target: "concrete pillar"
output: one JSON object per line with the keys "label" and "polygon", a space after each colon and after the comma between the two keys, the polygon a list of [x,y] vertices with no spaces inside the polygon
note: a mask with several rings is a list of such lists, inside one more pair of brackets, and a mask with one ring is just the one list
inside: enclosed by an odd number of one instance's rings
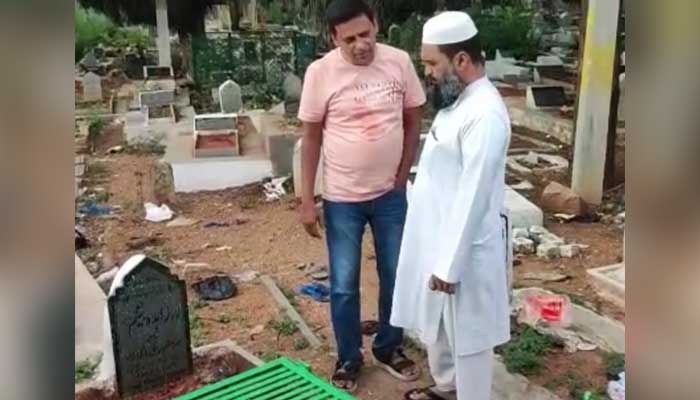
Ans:
{"label": "concrete pillar", "polygon": [[159,66],[165,66],[169,67],[172,66],[171,58],[170,37],[170,33],[168,21],[168,17],[167,0],[156,0],[156,11],[157,33],[157,44],[159,59]]}
{"label": "concrete pillar", "polygon": [[251,23],[251,27],[253,30],[257,30],[258,28],[257,5],[257,1],[255,0],[249,0],[249,15]]}
{"label": "concrete pillar", "polygon": [[580,79],[575,126],[575,138],[572,177],[572,188],[589,204],[600,204],[602,199],[605,169],[613,86],[613,79],[618,79],[614,74],[616,58],[616,46],[620,5],[620,0],[588,0],[584,47],[581,64]]}

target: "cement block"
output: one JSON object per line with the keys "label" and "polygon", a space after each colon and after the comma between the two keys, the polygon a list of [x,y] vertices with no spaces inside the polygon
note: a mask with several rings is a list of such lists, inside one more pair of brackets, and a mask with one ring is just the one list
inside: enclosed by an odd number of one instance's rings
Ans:
{"label": "cement block", "polygon": [[159,90],[157,91],[145,91],[139,93],[139,101],[140,107],[155,106],[162,106],[172,104],[175,102],[175,92],[171,90]]}
{"label": "cement block", "polygon": [[513,238],[525,238],[529,239],[530,237],[530,235],[527,229],[523,228],[516,228],[514,229],[513,230]]}
{"label": "cement block", "polygon": [[204,161],[182,162],[172,163],[175,187],[175,192],[194,192],[208,190],[219,190],[237,187],[257,182],[272,175],[272,166],[270,160],[240,158],[236,160],[219,160],[213,159]]}
{"label": "cement block", "polygon": [[537,256],[541,258],[548,259],[552,259],[556,258],[560,256],[560,245],[555,243],[543,243],[537,246]]}
{"label": "cement block", "polygon": [[[625,327],[622,323],[600,315],[589,309],[580,305],[572,303],[572,325],[571,330],[588,338],[594,343],[604,350],[625,353]],[[553,294],[552,292],[539,288],[514,289],[514,306],[518,304],[522,304],[522,300],[529,294]]]}
{"label": "cement block", "polygon": [[104,330],[103,319],[106,307],[106,296],[105,294],[77,255],[75,257],[75,360],[78,361],[91,357],[102,352],[102,343],[104,335]]}
{"label": "cement block", "polygon": [[[302,195],[302,187],[301,150],[303,139],[297,141],[294,149],[293,162],[293,175],[295,196],[300,199]],[[314,188],[314,194],[317,196],[322,194],[323,178],[323,155],[321,154],[319,161]]]}
{"label": "cement block", "polygon": [[511,188],[506,187],[505,196],[505,207],[509,210],[513,228],[528,228],[534,225],[542,226],[544,217],[541,209]]}
{"label": "cement block", "polygon": [[193,129],[195,133],[206,131],[237,130],[238,126],[238,115],[234,113],[229,114],[217,113],[213,113],[209,114],[202,114],[194,116],[193,125]]}
{"label": "cement block", "polygon": [[290,134],[283,135],[267,136],[267,146],[272,164],[273,176],[288,176],[293,174],[293,167],[294,151],[296,143],[299,139],[298,135]]}
{"label": "cement block", "polygon": [[513,252],[521,254],[533,254],[535,251],[535,242],[528,238],[518,237],[513,237]]}
{"label": "cement block", "polygon": [[579,246],[575,244],[567,244],[569,245],[564,245],[560,246],[560,252],[562,257],[568,258],[572,258],[580,254],[580,250],[581,250],[580,246]]}
{"label": "cement block", "polygon": [[599,294],[609,300],[621,307],[625,308],[625,263],[590,269],[586,272],[591,276],[595,287]]}

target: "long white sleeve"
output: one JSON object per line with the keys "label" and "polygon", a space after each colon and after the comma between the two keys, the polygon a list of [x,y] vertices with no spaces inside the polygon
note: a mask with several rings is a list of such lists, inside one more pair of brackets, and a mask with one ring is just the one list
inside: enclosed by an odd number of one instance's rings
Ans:
{"label": "long white sleeve", "polygon": [[499,186],[496,181],[499,169],[505,161],[506,147],[508,142],[507,125],[496,113],[486,113],[462,129],[459,136],[462,161],[462,171],[452,208],[448,212],[440,230],[440,236],[434,239],[439,240],[439,251],[433,274],[445,282],[456,283],[460,281],[466,268],[475,241],[489,207],[489,201],[495,188]]}

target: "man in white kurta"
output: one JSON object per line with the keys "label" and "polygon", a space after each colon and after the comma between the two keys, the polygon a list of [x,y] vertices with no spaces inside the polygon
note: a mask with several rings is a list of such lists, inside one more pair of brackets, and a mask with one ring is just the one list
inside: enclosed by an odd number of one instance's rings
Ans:
{"label": "man in white kurta", "polygon": [[411,193],[399,260],[391,320],[392,325],[413,330],[427,346],[430,368],[436,386],[412,390],[406,394],[406,399],[442,399],[485,400],[490,398],[492,375],[493,348],[510,340],[508,272],[507,267],[508,245],[507,226],[502,218],[505,183],[505,163],[510,137],[510,123],[506,108],[497,90],[485,76],[483,58],[477,30],[469,16],[461,12],[444,12],[428,21],[424,27],[421,54],[426,76],[433,89],[434,104],[439,110],[426,140],[414,186]]}

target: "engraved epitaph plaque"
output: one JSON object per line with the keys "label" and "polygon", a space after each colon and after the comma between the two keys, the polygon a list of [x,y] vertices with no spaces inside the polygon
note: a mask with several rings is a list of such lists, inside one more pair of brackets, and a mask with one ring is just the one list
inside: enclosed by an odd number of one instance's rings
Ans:
{"label": "engraved epitaph plaque", "polygon": [[150,258],[145,259],[124,278],[123,284],[108,300],[117,382],[120,395],[124,397],[159,387],[173,380],[192,373],[192,362],[186,289],[184,281],[169,272],[168,268]]}

